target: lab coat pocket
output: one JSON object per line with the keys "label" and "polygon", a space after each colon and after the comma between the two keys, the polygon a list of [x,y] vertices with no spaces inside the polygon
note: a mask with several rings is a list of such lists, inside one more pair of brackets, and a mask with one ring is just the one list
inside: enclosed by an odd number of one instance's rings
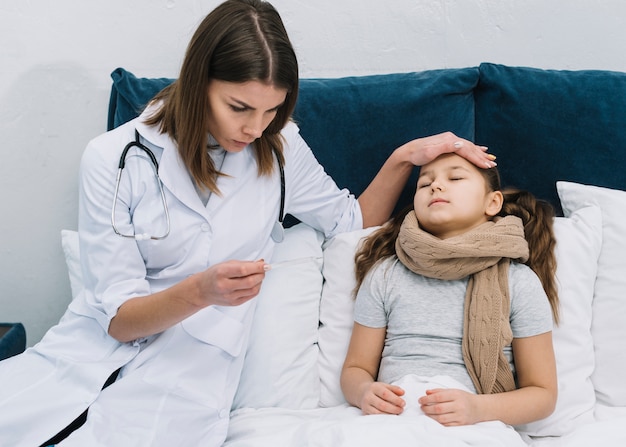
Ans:
{"label": "lab coat pocket", "polygon": [[244,325],[238,320],[232,317],[226,312],[219,308],[214,306],[210,306],[200,311],[183,321],[182,325],[186,332],[193,337],[205,343],[218,347],[230,355],[234,357],[238,356],[242,350],[244,339]]}

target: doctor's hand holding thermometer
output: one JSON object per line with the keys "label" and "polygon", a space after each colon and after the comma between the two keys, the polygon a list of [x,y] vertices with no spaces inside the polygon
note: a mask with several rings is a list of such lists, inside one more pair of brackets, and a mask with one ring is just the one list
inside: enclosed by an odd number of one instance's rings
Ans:
{"label": "doctor's hand holding thermometer", "polygon": [[128,342],[162,332],[202,309],[209,306],[239,306],[258,295],[265,275],[267,265],[263,260],[255,261],[237,261],[233,260],[217,264],[201,272],[195,274],[165,290],[146,296],[128,299],[119,309],[109,326],[109,334],[121,342]]}

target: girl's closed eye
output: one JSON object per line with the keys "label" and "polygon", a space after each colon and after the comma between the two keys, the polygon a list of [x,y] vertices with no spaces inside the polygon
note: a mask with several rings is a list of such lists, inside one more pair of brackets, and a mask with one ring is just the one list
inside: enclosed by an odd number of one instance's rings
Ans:
{"label": "girl's closed eye", "polygon": [[418,177],[416,185],[417,189],[428,187],[432,184],[433,180],[433,176],[426,172],[424,172]]}

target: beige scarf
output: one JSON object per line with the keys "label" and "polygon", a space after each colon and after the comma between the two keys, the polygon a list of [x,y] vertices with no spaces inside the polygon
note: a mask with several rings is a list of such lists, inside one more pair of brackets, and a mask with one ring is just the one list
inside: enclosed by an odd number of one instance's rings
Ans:
{"label": "beige scarf", "polygon": [[515,382],[507,360],[502,349],[511,343],[513,337],[509,321],[510,305],[508,282],[508,271],[510,260],[526,261],[529,253],[521,219],[514,216],[508,216],[485,223],[465,234],[442,240],[420,229],[414,212],[410,212],[403,222],[396,243],[396,252],[400,261],[413,272],[429,277],[447,280],[456,280],[470,275],[465,299],[462,347],[464,362],[479,394],[491,394],[515,389]]}

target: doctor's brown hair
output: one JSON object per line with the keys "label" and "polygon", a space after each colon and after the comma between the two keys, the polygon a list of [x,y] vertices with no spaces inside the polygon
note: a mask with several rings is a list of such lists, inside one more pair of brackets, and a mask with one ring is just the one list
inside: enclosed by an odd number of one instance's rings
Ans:
{"label": "doctor's brown hair", "polygon": [[259,175],[270,175],[274,169],[274,149],[282,164],[283,160],[283,143],[280,132],[290,118],[296,103],[299,83],[297,59],[280,16],[271,4],[258,0],[228,0],[214,9],[201,23],[190,41],[178,79],[155,96],[154,101],[163,101],[162,106],[146,120],[147,124],[160,126],[161,131],[170,135],[177,143],[180,154],[195,181],[215,193],[219,193],[216,183],[219,173],[207,152],[208,138],[206,123],[209,110],[207,90],[210,80],[214,79],[228,82],[241,83],[249,81],[259,81],[287,90],[285,102],[280,106],[274,119],[254,143]]}
{"label": "doctor's brown hair", "polygon": [[[529,192],[511,188],[502,189],[499,173],[496,168],[484,169],[476,168],[482,175],[485,180],[487,192],[496,191],[501,191],[504,198],[502,208],[498,216],[515,215],[523,221],[525,237],[529,246],[529,258],[525,263],[536,273],[540,280],[550,303],[554,322],[558,324],[559,318],[559,303],[555,277],[556,269],[556,257],[554,251],[556,242],[553,231],[553,224],[555,215],[554,208],[547,202],[536,198]],[[395,242],[405,217],[408,213],[413,212],[413,204],[405,208],[379,229],[367,236],[357,251],[355,258],[355,270],[357,282],[354,292],[356,294],[369,270],[377,263],[384,259],[395,255]]]}

